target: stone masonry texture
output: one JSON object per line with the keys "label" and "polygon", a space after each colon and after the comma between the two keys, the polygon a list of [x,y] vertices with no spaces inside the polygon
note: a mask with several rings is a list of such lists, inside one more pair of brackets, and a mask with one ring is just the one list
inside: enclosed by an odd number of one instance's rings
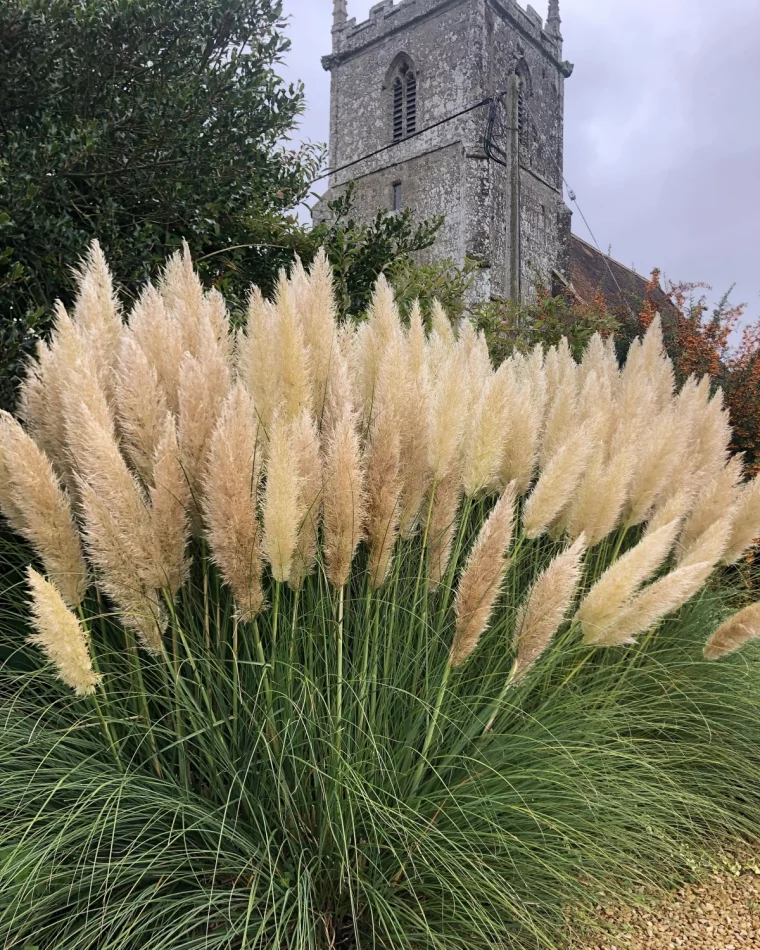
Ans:
{"label": "stone masonry texture", "polygon": [[[537,283],[552,288],[556,274],[569,275],[571,213],[564,203],[562,185],[564,108],[564,84],[573,67],[563,60],[558,1],[551,0],[546,24],[535,10],[508,0],[384,0],[373,7],[365,23],[350,19],[350,0],[335,0],[332,53],[322,60],[331,77],[330,168],[356,163],[331,175],[328,190],[313,212],[317,221],[328,215],[327,202],[355,181],[356,218],[369,221],[380,208],[393,209],[395,197],[419,219],[445,215],[445,222],[436,244],[426,254],[427,259],[475,260],[481,265],[472,292],[472,302],[513,296],[529,299]],[[418,134],[408,135],[406,98],[402,101],[403,138],[394,144],[394,80],[412,73],[416,84],[416,113],[412,126]],[[484,148],[488,103],[457,118],[449,118],[491,96],[498,96],[494,140],[506,167],[488,157]],[[392,144],[378,155],[361,159]]]}

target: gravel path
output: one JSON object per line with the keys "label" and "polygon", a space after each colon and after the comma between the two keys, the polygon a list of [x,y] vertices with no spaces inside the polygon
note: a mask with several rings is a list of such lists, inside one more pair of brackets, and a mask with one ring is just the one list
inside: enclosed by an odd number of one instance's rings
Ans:
{"label": "gravel path", "polygon": [[666,899],[646,909],[626,910],[599,907],[602,925],[608,936],[578,943],[577,950],[711,950],[760,950],[760,867],[748,868],[745,862],[744,867],[711,874],[698,884],[690,884],[675,891]]}

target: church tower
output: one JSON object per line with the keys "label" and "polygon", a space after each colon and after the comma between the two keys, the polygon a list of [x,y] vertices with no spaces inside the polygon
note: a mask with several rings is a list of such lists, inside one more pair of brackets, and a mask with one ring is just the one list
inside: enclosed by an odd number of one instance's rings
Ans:
{"label": "church tower", "polygon": [[573,66],[563,60],[559,0],[550,0],[547,22],[529,5],[525,10],[514,0],[385,0],[373,6],[365,23],[348,18],[347,0],[334,0],[333,50],[322,62],[331,75],[330,168],[340,169],[330,176],[329,189],[314,212],[318,219],[326,214],[326,202],[342,193],[350,181],[355,181],[356,218],[369,221],[379,209],[413,209],[418,219],[444,215],[446,219],[435,246],[426,254],[461,262],[470,257],[481,265],[472,291],[473,301],[494,298],[527,299],[538,282],[550,288],[569,268],[570,212],[563,200],[564,83]]}

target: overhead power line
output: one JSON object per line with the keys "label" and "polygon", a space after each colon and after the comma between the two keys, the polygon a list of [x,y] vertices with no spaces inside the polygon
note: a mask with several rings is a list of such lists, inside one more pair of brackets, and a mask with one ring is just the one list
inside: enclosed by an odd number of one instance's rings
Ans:
{"label": "overhead power line", "polygon": [[[312,185],[330,176],[353,167],[363,162],[392,150],[409,141],[472,112],[486,105],[490,106],[484,137],[484,147],[489,160],[504,164],[499,157],[507,153],[496,140],[497,134],[517,131],[506,125],[498,126],[497,109],[505,93],[500,92],[484,98],[470,106],[435,122],[397,141],[391,143],[335,168],[328,169],[311,181]],[[524,102],[524,107],[539,137],[540,143],[555,165],[567,192],[569,200],[574,204],[599,253],[603,257],[608,272],[621,298],[634,320],[635,315],[611,267],[609,257],[603,251],[578,201],[576,192],[570,185],[552,149],[548,147],[545,136],[541,131],[528,105]]]}
{"label": "overhead power line", "polygon": [[338,173],[369,159],[393,149],[425,133],[441,126],[492,102],[495,96],[489,96],[470,106],[454,114],[448,116],[418,131],[347,163],[333,169],[329,169],[312,181],[312,185],[327,177]]}

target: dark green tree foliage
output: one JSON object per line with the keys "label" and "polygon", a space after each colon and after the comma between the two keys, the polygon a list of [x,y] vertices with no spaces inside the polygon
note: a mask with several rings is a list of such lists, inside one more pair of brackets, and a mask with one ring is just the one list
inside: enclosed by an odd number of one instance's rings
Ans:
{"label": "dark green tree foliage", "polygon": [[97,236],[116,272],[121,275],[126,300],[185,237],[205,277],[231,297],[242,299],[251,281],[270,289],[279,266],[292,262],[294,249],[309,257],[310,241],[289,211],[305,197],[321,160],[321,149],[309,146],[296,151],[282,147],[303,105],[303,87],[283,84],[275,70],[287,48],[281,0],[3,0],[0,11],[0,405],[9,406],[21,362],[49,321],[52,302],[71,295],[71,266]]}
{"label": "dark green tree foliage", "polygon": [[[337,303],[342,316],[349,314],[360,317],[368,307],[377,278],[384,273],[393,284],[398,278],[405,285],[413,280],[409,275],[421,273],[415,262],[416,254],[432,246],[443,221],[442,217],[416,223],[409,209],[397,214],[381,209],[369,225],[358,224],[354,216],[354,189],[350,184],[345,193],[329,203],[330,223],[318,226],[311,234],[316,246],[324,245],[333,265]],[[417,289],[421,291],[429,289],[425,283],[416,280]]]}

